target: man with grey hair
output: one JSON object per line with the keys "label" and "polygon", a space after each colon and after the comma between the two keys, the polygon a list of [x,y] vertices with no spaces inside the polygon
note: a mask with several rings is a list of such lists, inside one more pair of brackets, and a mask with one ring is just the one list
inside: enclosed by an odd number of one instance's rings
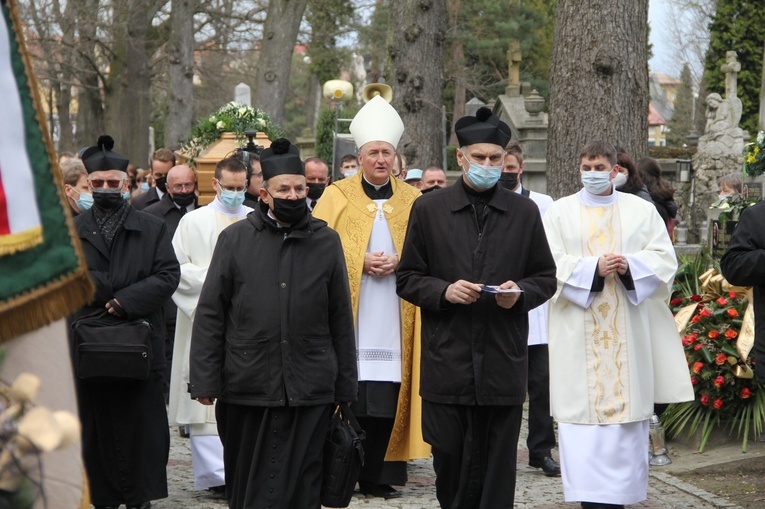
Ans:
{"label": "man with grey hair", "polygon": [[359,479],[360,490],[367,495],[394,498],[401,496],[391,485],[403,485],[406,481],[406,460],[429,456],[429,450],[421,440],[419,419],[412,419],[411,406],[419,405],[418,381],[412,379],[412,362],[415,337],[415,307],[397,297],[394,271],[398,264],[411,208],[420,192],[390,175],[396,156],[396,147],[404,130],[403,123],[394,108],[379,96],[366,103],[351,123],[350,130],[359,149],[358,159],[362,171],[328,187],[313,212],[314,217],[325,220],[340,235],[347,265],[356,328],[359,380],[359,398],[352,408],[367,436],[365,443],[365,463]]}
{"label": "man with grey hair", "polygon": [[125,361],[104,350],[99,355],[91,344],[89,350],[71,347],[76,371],[87,351],[93,352],[93,364],[102,364],[109,368],[109,376],[90,376],[86,373],[78,373],[76,384],[80,420],[82,424],[82,449],[90,490],[90,500],[97,509],[105,509],[125,504],[128,509],[149,509],[153,500],[167,497],[166,467],[169,450],[168,422],[162,394],[163,374],[165,369],[163,304],[175,292],[180,276],[179,265],[172,248],[166,225],[156,217],[134,209],[124,197],[129,196],[126,158],[112,151],[114,140],[108,136],[100,136],[97,145],[85,149],[81,158],[88,172],[88,183],[93,195],[93,206],[74,220],[95,292],[93,301],[73,316],[73,329],[79,319],[98,316],[99,321],[117,325],[140,318],[150,324],[149,373],[145,379],[129,378],[116,370]]}

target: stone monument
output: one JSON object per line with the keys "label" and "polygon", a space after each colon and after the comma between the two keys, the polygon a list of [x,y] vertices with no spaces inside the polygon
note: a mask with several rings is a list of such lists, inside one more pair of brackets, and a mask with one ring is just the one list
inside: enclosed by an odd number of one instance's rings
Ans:
{"label": "stone monument", "polygon": [[720,67],[726,76],[725,99],[717,93],[711,93],[706,97],[707,110],[706,114],[707,120],[704,134],[699,138],[697,151],[693,157],[693,175],[691,207],[685,207],[684,219],[690,226],[691,234],[695,240],[700,238],[701,223],[707,219],[710,205],[717,199],[717,181],[721,176],[741,170],[743,163],[744,131],[739,127],[742,111],[742,102],[737,96],[737,74],[741,68],[735,51],[727,51],[726,62]]}
{"label": "stone monument", "polygon": [[544,112],[545,100],[536,90],[532,90],[530,83],[521,81],[520,72],[520,66],[522,59],[519,40],[510,41],[510,46],[507,53],[508,65],[508,84],[504,94],[500,95],[491,107],[496,115],[502,120],[508,124],[511,129],[513,138],[519,142],[524,152],[524,173],[522,179],[524,187],[539,192],[546,193],[547,181],[546,174],[547,164],[546,160],[547,146],[548,114]]}
{"label": "stone monument", "polygon": [[235,86],[235,94],[234,101],[247,106],[251,106],[251,87],[245,83],[241,83]]}

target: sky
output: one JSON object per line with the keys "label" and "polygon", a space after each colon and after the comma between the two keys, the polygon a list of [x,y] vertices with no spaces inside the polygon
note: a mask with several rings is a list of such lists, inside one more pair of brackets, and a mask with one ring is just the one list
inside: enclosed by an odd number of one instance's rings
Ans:
{"label": "sky", "polygon": [[680,69],[679,65],[674,57],[674,48],[671,47],[671,42],[667,34],[667,21],[671,13],[669,5],[669,0],[649,0],[649,13],[648,17],[651,28],[650,41],[653,45],[653,58],[648,62],[652,71],[657,71],[675,77],[679,77]]}

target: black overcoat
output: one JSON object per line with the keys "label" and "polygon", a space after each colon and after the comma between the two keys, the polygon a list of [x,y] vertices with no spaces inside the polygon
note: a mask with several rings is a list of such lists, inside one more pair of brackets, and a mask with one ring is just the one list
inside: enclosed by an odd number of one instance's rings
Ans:
{"label": "black overcoat", "polygon": [[[518,405],[523,403],[526,395],[528,311],[549,299],[556,290],[555,266],[543,228],[538,208],[532,200],[500,187],[495,190],[484,210],[486,217],[482,232],[478,228],[474,210],[460,181],[448,188],[424,195],[414,203],[397,272],[397,291],[400,296],[422,309],[422,349],[420,394],[425,399],[436,403],[470,405]],[[499,285],[509,280],[515,281],[524,292],[518,302],[509,310],[499,307],[493,294],[483,293],[477,302],[469,305],[452,305],[444,297],[447,286],[461,279],[480,284]]]}
{"label": "black overcoat", "polygon": [[112,378],[77,380],[78,409],[82,428],[83,457],[90,484],[91,503],[98,506],[134,505],[167,496],[166,464],[168,459],[169,441],[167,418],[162,391],[162,378],[165,367],[164,344],[165,324],[162,304],[174,293],[180,278],[180,269],[164,222],[153,216],[138,211],[131,207],[123,225],[117,233],[109,250],[98,230],[92,209],[74,219],[91,279],[96,289],[94,301],[74,315],[72,319],[104,311],[107,300],[116,298],[130,318],[144,318],[152,324],[152,371],[147,381]]}
{"label": "black overcoat", "polygon": [[75,218],[75,224],[82,246],[91,279],[96,289],[94,301],[75,314],[73,320],[103,310],[106,303],[115,297],[130,318],[144,318],[152,324],[152,370],[165,370],[164,344],[165,326],[163,307],[166,300],[171,298],[180,280],[180,270],[165,223],[160,219],[131,207],[122,227],[115,237],[110,250],[99,232],[92,209]]}
{"label": "black overcoat", "polygon": [[757,378],[760,383],[765,383],[765,202],[761,202],[747,209],[741,214],[739,222],[734,231],[728,249],[721,259],[720,264],[723,276],[733,285],[746,286],[753,286],[753,301],[755,320],[755,337],[754,350]]}
{"label": "black overcoat", "polygon": [[219,236],[199,301],[193,326],[190,359],[190,392],[192,398],[215,397],[228,403],[256,406],[303,406],[357,400],[357,372],[355,338],[346,266],[339,236],[322,221],[308,215],[291,229],[281,229],[258,207],[243,220],[228,227]]}

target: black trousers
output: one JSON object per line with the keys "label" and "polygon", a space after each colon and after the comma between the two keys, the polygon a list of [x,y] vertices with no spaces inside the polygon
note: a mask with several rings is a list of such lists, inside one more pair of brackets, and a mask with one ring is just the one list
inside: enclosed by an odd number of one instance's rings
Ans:
{"label": "black trousers", "polygon": [[366,432],[366,438],[363,443],[365,459],[358,481],[378,485],[405,485],[407,480],[406,462],[401,461],[393,462],[384,461],[385,456],[393,427],[397,407],[400,384],[389,382],[373,382],[365,381],[359,383],[359,391],[358,400],[352,404],[351,408],[361,427]]}
{"label": "black trousers", "polygon": [[440,404],[423,400],[423,436],[425,441],[431,445],[436,476],[437,498],[442,509],[512,509],[514,505],[516,474],[517,447],[522,417],[522,406],[469,406]]}
{"label": "black trousers", "polygon": [[547,344],[528,346],[528,379],[529,413],[528,421],[529,427],[527,442],[530,460],[539,460],[550,455],[551,449],[555,447],[556,443],[553,420],[550,409],[549,372],[549,354]]}

